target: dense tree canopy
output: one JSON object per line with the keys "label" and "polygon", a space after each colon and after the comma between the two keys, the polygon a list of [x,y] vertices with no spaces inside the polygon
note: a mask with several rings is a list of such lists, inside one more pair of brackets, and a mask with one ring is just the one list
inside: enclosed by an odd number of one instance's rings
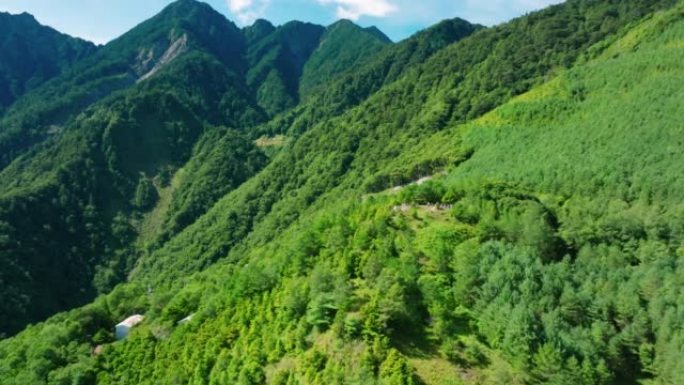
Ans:
{"label": "dense tree canopy", "polygon": [[[148,79],[105,98],[72,118],[63,133],[22,154],[0,173],[0,250],[2,291],[1,325],[11,333],[25,326],[14,314],[36,321],[58,311],[53,301],[68,300],[64,307],[85,306],[58,314],[0,342],[0,384],[675,384],[683,382],[684,350],[683,294],[684,186],[681,174],[684,72],[684,7],[681,2],[631,0],[616,2],[571,0],[493,28],[476,27],[461,20],[446,21],[407,40],[355,59],[352,46],[346,71],[329,62],[311,79],[303,56],[328,56],[292,35],[303,28],[325,36],[342,27],[382,40],[376,32],[341,23],[326,30],[296,22],[277,28],[262,20],[241,32],[250,64],[240,68],[209,46],[189,51]],[[113,325],[134,313],[146,316],[125,341],[113,341]],[[189,14],[194,2],[183,0],[175,4]],[[49,283],[41,292],[31,282]]]}

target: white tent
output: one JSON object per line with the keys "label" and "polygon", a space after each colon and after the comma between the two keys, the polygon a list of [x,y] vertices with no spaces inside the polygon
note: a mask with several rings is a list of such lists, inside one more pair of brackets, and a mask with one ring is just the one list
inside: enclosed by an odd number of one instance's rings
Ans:
{"label": "white tent", "polygon": [[144,320],[144,316],[137,314],[139,315],[134,315],[129,317],[120,323],[116,325],[115,330],[115,336],[117,340],[121,340],[126,338],[130,332],[131,329]]}

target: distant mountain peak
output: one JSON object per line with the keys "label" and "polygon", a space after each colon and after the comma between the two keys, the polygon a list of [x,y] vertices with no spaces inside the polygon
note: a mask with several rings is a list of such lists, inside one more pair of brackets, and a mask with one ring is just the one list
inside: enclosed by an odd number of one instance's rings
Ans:
{"label": "distant mountain peak", "polygon": [[371,26],[364,29],[367,32],[377,37],[381,40],[385,41],[387,43],[392,43],[392,40],[386,35],[378,28],[375,26]]}
{"label": "distant mountain peak", "polygon": [[339,28],[354,28],[363,29],[360,27],[352,21],[348,19],[341,19],[331,24],[326,28],[329,30],[333,30]]}
{"label": "distant mountain peak", "polygon": [[364,28],[358,25],[352,21],[348,19],[341,19],[327,27],[327,31],[329,34],[338,31],[355,31],[364,32],[369,34],[377,38],[385,43],[391,43],[392,41],[380,30],[374,26]]}
{"label": "distant mountain peak", "polygon": [[392,42],[377,29],[369,29],[363,28],[347,19],[341,19],[327,27],[318,47],[309,60],[304,68],[302,82],[300,86],[300,93],[304,98],[311,94],[317,87],[321,87],[336,76],[361,63]]}
{"label": "distant mountain peak", "polygon": [[[3,20],[3,24],[11,23],[12,24],[30,26],[49,28],[44,26],[31,14],[27,12],[23,12],[18,14],[14,14],[6,12],[0,12],[0,20]],[[1,31],[3,26],[0,26]]]}
{"label": "distant mountain peak", "polygon": [[177,0],[164,8],[158,15],[158,16],[192,20],[201,21],[197,16],[217,17],[219,16],[233,24],[232,22],[225,18],[225,16],[217,11],[210,5],[204,2],[193,0]]}
{"label": "distant mountain peak", "polygon": [[23,12],[21,13],[16,15],[16,17],[18,17],[22,18],[26,20],[32,21],[38,23],[38,22],[33,14],[27,12]]}
{"label": "distant mountain peak", "polygon": [[35,20],[35,17],[31,14],[27,12],[23,12],[16,14],[12,14],[14,13],[0,11],[0,16],[8,17],[12,17],[19,18],[19,17],[28,18]]}
{"label": "distant mountain peak", "polygon": [[198,50],[209,54],[238,72],[243,71],[240,59],[244,52],[245,40],[242,31],[222,14],[213,9],[209,4],[194,0],[177,0],[167,6],[158,14],[137,26],[109,44],[105,50],[113,55],[127,57],[138,80],[144,80],[159,72],[162,67],[166,67],[177,58],[186,53]]}
{"label": "distant mountain peak", "polygon": [[275,26],[269,21],[268,20],[259,18],[250,26],[253,28],[260,28],[275,29]]}
{"label": "distant mountain peak", "polygon": [[258,19],[250,26],[244,27],[243,31],[248,43],[251,43],[259,40],[269,35],[275,31],[276,27],[270,22],[264,19]]}
{"label": "distant mountain peak", "polygon": [[176,8],[195,7],[212,8],[206,3],[201,1],[193,0],[176,0],[168,5],[167,8]]}

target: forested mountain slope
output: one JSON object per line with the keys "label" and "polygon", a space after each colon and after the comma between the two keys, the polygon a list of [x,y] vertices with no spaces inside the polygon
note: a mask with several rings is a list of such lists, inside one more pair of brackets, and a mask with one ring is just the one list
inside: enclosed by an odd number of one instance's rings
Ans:
{"label": "forested mountain slope", "polygon": [[[138,342],[114,345],[109,357],[101,360],[101,380],[160,378],[221,383],[372,383],[377,374],[381,383],[429,382],[514,383],[680,383],[682,325],[675,316],[681,306],[681,239],[678,184],[657,183],[670,169],[676,176],[678,160],[661,156],[678,152],[670,135],[678,132],[682,123],[668,118],[681,115],[681,46],[684,30],[682,7],[647,19],[614,42],[601,54],[466,126],[456,126],[418,144],[424,150],[439,153],[459,145],[472,148],[473,157],[434,182],[408,188],[397,195],[382,195],[319,210],[263,247],[252,247],[234,263],[219,264],[179,291],[140,334]],[[549,163],[535,163],[547,171],[580,161],[588,149],[603,168],[575,171],[588,190],[561,187],[567,174],[544,173],[557,184],[542,182],[527,162],[520,160],[499,171],[500,159],[490,159],[492,152],[506,157],[512,144],[521,159],[537,159],[541,149]],[[661,173],[644,173],[642,162],[613,162],[615,151],[644,159]],[[639,183],[634,183],[634,196],[625,195],[624,174],[638,174],[648,194],[641,198]],[[530,132],[540,132],[559,147],[530,147]],[[157,355],[134,370],[122,364],[140,359],[153,345]],[[177,356],[183,345],[204,342],[204,354],[189,350]],[[195,311],[197,318],[188,326],[172,326],[176,320]],[[165,371],[171,362],[181,362],[196,369]],[[647,127],[625,111],[630,110],[654,123]],[[643,73],[641,82],[630,81]],[[497,140],[505,131],[507,141]],[[620,99],[611,98],[620,89]]]}
{"label": "forested mountain slope", "polygon": [[46,81],[67,71],[78,61],[87,57],[96,51],[96,47],[91,43],[62,34],[51,28],[41,25],[29,14],[14,15],[0,12],[0,50],[3,54],[0,58],[0,116],[4,113],[5,109],[26,92],[39,86]]}
{"label": "forested mountain slope", "polygon": [[246,30],[249,46],[247,59],[250,64],[250,70],[247,75],[247,83],[255,90],[259,103],[269,114],[274,115],[298,104],[299,100],[299,82],[305,64],[319,43],[325,27],[294,21],[276,28],[266,21],[260,20]]}
{"label": "forested mountain slope", "polygon": [[[20,303],[4,302],[3,314],[10,330],[22,325],[24,319],[37,319],[92,298],[94,288],[105,291],[109,285],[118,281],[135,259],[132,244],[135,218],[149,210],[157,201],[157,189],[169,183],[167,175],[189,159],[194,144],[203,134],[215,130],[216,124],[228,124],[250,115],[249,98],[241,97],[240,88],[231,82],[231,74],[216,59],[197,53],[180,60],[154,78],[86,112],[67,128],[59,140],[48,143],[37,151],[17,160],[0,174],[5,190],[0,198],[3,245],[0,252],[7,263],[3,270],[4,290],[20,290],[12,296]],[[231,104],[242,103],[245,116],[212,116],[227,99]],[[189,77],[181,84],[179,74],[195,73],[216,86],[200,85],[196,77]],[[92,283],[98,266],[101,270],[94,287]],[[251,162],[248,156],[239,161]]]}
{"label": "forested mountain slope", "polygon": [[[265,242],[288,226],[312,205],[325,205],[328,198],[345,193],[355,196],[364,193],[377,191],[410,181],[468,155],[468,148],[453,146],[447,154],[431,151],[419,152],[414,149],[422,138],[465,119],[493,103],[502,103],[536,83],[540,83],[563,63],[586,52],[599,37],[585,33],[601,26],[603,19],[588,20],[578,23],[582,3],[571,2],[561,7],[557,7],[529,16],[534,22],[524,18],[491,30],[483,30],[441,51],[397,81],[380,90],[359,106],[338,117],[323,117],[276,158],[265,170],[218,204],[187,231],[141,260],[138,273],[148,270],[147,275],[158,282],[175,278],[181,271],[185,274],[202,268],[225,255],[238,242],[259,244]],[[606,10],[601,3],[594,6],[605,12],[621,11],[624,24],[658,4],[624,3]],[[550,44],[547,40],[551,35],[539,33],[550,27],[563,25],[563,37]],[[532,56],[526,71],[515,71],[516,63]],[[576,48],[581,37],[588,38],[583,47]],[[398,161],[399,155],[405,155],[411,161]],[[524,43],[528,49],[512,48]],[[483,50],[488,46],[497,46],[497,50]],[[508,84],[498,79],[508,76]],[[243,242],[248,233],[250,242]],[[544,52],[536,47],[547,47]]]}
{"label": "forested mountain slope", "polygon": [[[374,27],[363,29],[348,20],[340,20],[327,28],[321,38],[319,45],[303,68],[303,76],[300,87],[301,94],[305,97],[310,96],[316,88],[325,88],[328,82],[340,74],[351,70],[378,51],[391,42],[385,35]],[[354,49],[348,49],[351,44]]]}
{"label": "forested mountain slope", "polygon": [[430,57],[449,45],[462,39],[483,28],[457,18],[443,21],[392,46],[385,47],[381,52],[349,71],[345,71],[323,88],[318,90],[315,96],[306,100],[295,108],[278,116],[257,128],[258,132],[273,135],[281,134],[298,135],[305,131],[322,119],[334,117],[359,104],[383,87],[394,82],[411,70],[416,68]]}
{"label": "forested mountain slope", "polygon": [[328,82],[359,67],[365,61],[375,57],[378,52],[391,45],[391,41],[375,28],[364,29],[349,21],[340,21],[326,28],[312,24],[293,21],[276,28],[264,20],[258,20],[254,25],[245,29],[249,45],[247,59],[250,70],[247,74],[247,81],[251,88],[255,90],[258,103],[272,116],[297,106],[302,98],[311,95],[316,88],[326,89]]}
{"label": "forested mountain slope", "polygon": [[[59,133],[84,109],[116,91],[128,88],[148,78],[175,59],[197,49],[208,52],[238,75],[245,70],[241,57],[244,46],[242,33],[236,26],[205,4],[189,0],[184,0],[173,4],[156,16],[103,47],[94,55],[76,64],[73,70],[26,95],[10,108],[0,124],[0,148],[1,152],[0,167],[4,167],[35,144]],[[221,44],[229,40],[232,44]]]}
{"label": "forested mountain slope", "polygon": [[[87,306],[54,317],[0,343],[0,383],[152,384],[157,383],[234,384],[421,384],[669,384],[682,382],[682,247],[681,135],[684,9],[680,1],[595,2],[575,0],[477,33],[425,56],[393,78],[372,57],[356,71],[362,80],[374,69],[391,80],[368,88],[358,103],[341,102],[341,110],[329,107],[296,109],[273,130],[293,136],[266,166],[264,156],[238,131],[214,128],[203,115],[232,120],[209,107],[223,92],[244,103],[239,118],[263,116],[250,93],[199,86],[193,76],[179,88],[173,83],[184,74],[194,73],[230,88],[230,72],[210,55],[198,53],[86,114],[77,124],[98,129],[78,130],[67,136],[83,146],[48,145],[41,156],[83,159],[83,164],[102,168],[112,181],[92,183],[116,190],[120,201],[133,197],[131,218],[162,208],[164,199],[153,196],[167,169],[169,186],[175,185],[165,218],[183,207],[197,208],[198,220],[183,223],[143,249],[130,248],[131,239],[121,238],[120,262],[141,252],[129,281]],[[18,181],[7,195],[15,203],[29,184],[44,189],[43,177],[32,179],[22,170],[43,167],[37,155],[11,165],[0,177]],[[147,317],[126,341],[112,342],[112,325],[135,312]],[[222,170],[249,170],[250,175],[226,176],[226,183],[212,183]],[[68,148],[90,148],[93,158],[73,155]],[[118,220],[118,231],[131,237],[130,221]],[[223,197],[202,195],[210,189],[228,186]],[[167,151],[153,158],[141,150],[157,146]],[[159,138],[182,138],[183,145],[158,143]],[[429,175],[432,181],[402,186]],[[246,161],[251,165],[230,168],[235,162]],[[298,116],[310,122],[296,128]],[[90,180],[75,173],[72,181]],[[54,180],[72,175],[62,170]],[[222,156],[234,147],[234,157]]]}
{"label": "forested mountain slope", "polygon": [[[269,115],[296,103],[302,69],[316,47],[325,28],[296,22],[258,34],[241,30],[203,2],[181,0],[75,65],[74,69],[27,94],[13,105],[0,123],[0,147],[2,151],[0,178],[0,254],[5,262],[0,272],[3,282],[3,308],[0,312],[0,333],[15,332],[27,323],[86,302],[124,279],[135,263],[136,257],[158,239],[166,239],[191,223],[227,192],[241,184],[266,164],[267,158],[251,142],[249,128],[265,121]],[[289,86],[284,89],[260,74],[275,74]],[[338,53],[357,49],[352,45],[339,44]],[[283,97],[291,97],[290,103],[278,104]],[[357,27],[357,34],[371,34]]]}
{"label": "forested mountain slope", "polygon": [[[294,106],[299,100],[299,82],[306,83],[306,78],[321,78],[318,73],[302,74],[303,68],[322,38],[323,27],[295,22],[277,28],[265,35],[249,36],[249,29],[242,31],[206,4],[192,0],[179,0],[169,6],[156,16],[103,47],[93,56],[78,62],[74,69],[22,98],[8,110],[6,117],[0,121],[0,167],[4,167],[15,158],[35,144],[61,132],[62,127],[85,108],[118,90],[125,89],[150,77],[173,60],[196,48],[210,53],[227,66],[244,82],[251,95],[267,113],[274,114]],[[323,38],[340,42],[329,46],[327,56],[315,55],[317,65],[327,69],[327,77],[334,77],[337,71],[347,70],[356,61],[377,52],[358,45],[359,41],[374,48],[379,44],[387,43],[375,34],[349,23],[344,32],[329,33]],[[351,57],[338,67],[330,68],[338,57]]]}
{"label": "forested mountain slope", "polygon": [[[135,238],[136,217],[148,211],[157,201],[157,188],[169,183],[167,175],[189,159],[194,144],[202,135],[218,126],[241,127],[259,122],[263,115],[240,76],[245,70],[240,58],[243,36],[240,30],[206,5],[190,1],[181,1],[167,8],[159,15],[103,48],[80,66],[89,66],[85,73],[66,75],[37,90],[36,94],[59,92],[65,99],[45,98],[46,104],[36,104],[27,96],[7,114],[7,122],[19,115],[19,120],[39,136],[42,129],[40,118],[52,125],[58,122],[52,112],[59,111],[71,116],[59,133],[16,160],[0,172],[0,222],[2,226],[3,290],[11,300],[3,301],[1,331],[12,332],[24,326],[26,321],[37,320],[93,298],[95,290],[103,290],[122,279],[135,259],[132,242]],[[81,98],[90,99],[104,98],[86,110],[81,110]],[[20,129],[8,137],[31,142],[30,135]],[[219,45],[219,39],[232,39],[235,44]],[[126,90],[107,97],[107,93],[122,87]],[[46,115],[32,114],[45,106]],[[239,161],[251,162],[249,156]]]}

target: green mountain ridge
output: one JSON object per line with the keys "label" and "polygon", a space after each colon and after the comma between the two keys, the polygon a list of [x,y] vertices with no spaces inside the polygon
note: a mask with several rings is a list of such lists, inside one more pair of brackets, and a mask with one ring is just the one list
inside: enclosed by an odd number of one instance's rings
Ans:
{"label": "green mountain ridge", "polygon": [[[328,88],[320,90],[317,98],[305,101],[295,108],[278,116],[257,128],[259,132],[269,135],[285,134],[297,135],[307,130],[319,120],[336,116],[357,105],[382,88],[391,84],[441,50],[483,28],[461,19],[446,20],[378,53],[373,59],[363,63],[352,72],[342,73]],[[318,99],[325,102],[320,103]]]}
{"label": "green mountain ridge", "polygon": [[32,15],[26,14],[16,15],[0,12],[0,50],[4,53],[0,59],[0,117],[4,113],[7,107],[28,91],[57,76],[66,71],[77,62],[91,55],[96,51],[96,47],[91,43],[62,34],[51,28],[40,25]]}
{"label": "green mountain ridge", "polygon": [[[63,309],[79,305],[125,278],[140,252],[132,249],[136,234],[146,234],[144,243],[169,238],[202,215],[219,198],[264,166],[264,156],[249,143],[249,128],[267,120],[267,115],[257,89],[274,89],[268,78],[258,78],[263,71],[277,72],[290,85],[288,90],[276,89],[274,99],[289,91],[294,104],[300,72],[324,28],[296,22],[274,29],[271,34],[247,46],[244,32],[205,4],[190,0],[177,2],[75,66],[73,71],[55,79],[16,102],[2,122],[8,124],[0,134],[0,144],[12,149],[3,155],[8,164],[0,173],[0,220],[3,224],[3,256],[9,264],[2,274],[8,292],[17,299],[6,303],[2,313],[15,315],[2,321],[0,329],[11,332]],[[178,192],[170,183],[171,176],[191,159],[204,151],[226,158],[208,160],[207,165],[185,168],[195,171],[180,182]],[[155,221],[144,217],[162,197],[169,207],[154,209]],[[191,186],[195,183],[204,183],[210,178],[215,187],[205,193]],[[210,136],[217,142],[200,149],[192,149]],[[221,169],[232,161],[239,162],[229,173]],[[49,289],[72,276],[60,291]],[[43,211],[46,215],[32,216],[30,211]],[[36,199],[44,205],[39,208],[31,205]],[[52,262],[63,267],[45,269]],[[224,127],[240,131],[237,137]],[[211,134],[218,129],[223,135]]]}
{"label": "green mountain ridge", "polygon": [[[329,50],[360,29],[344,21],[326,30],[296,22],[278,28],[263,20],[241,31],[250,59],[240,72],[210,49],[187,50],[149,78],[92,106],[68,125],[62,136],[32,149],[0,172],[0,254],[8,269],[0,270],[6,297],[0,319],[25,308],[21,283],[49,264],[22,271],[22,263],[49,249],[57,262],[67,255],[75,266],[94,269],[74,285],[54,295],[61,300],[94,277],[101,294],[89,305],[56,315],[0,343],[0,384],[526,384],[680,384],[684,327],[681,321],[682,192],[680,173],[684,12],[682,2],[629,0],[618,2],[571,0],[490,29],[457,19],[446,21],[403,41],[362,56],[358,45],[313,73],[306,67],[334,56]],[[284,84],[292,67],[302,69],[300,89],[289,88],[291,102],[267,112],[254,89],[269,84],[266,70]],[[146,318],[125,341],[113,341],[112,325],[137,312]],[[291,32],[303,29],[324,33],[318,48],[313,37],[294,50]],[[75,252],[53,242],[41,250],[42,241],[66,238]],[[265,156],[265,142],[280,144]],[[79,260],[85,250],[97,262]]]}
{"label": "green mountain ridge", "polygon": [[[311,95],[317,87],[321,87],[336,76],[361,64],[365,58],[372,57],[374,53],[378,51],[391,42],[383,33],[378,34],[378,29],[364,29],[347,20],[340,20],[326,28],[317,48],[305,65],[299,93],[305,98]],[[349,44],[353,49],[341,49]]]}
{"label": "green mountain ridge", "polygon": [[[270,116],[296,106],[299,100],[299,80],[302,76],[303,67],[320,41],[324,28],[313,24],[297,22],[291,22],[277,28],[270,26],[272,29],[266,34],[257,39],[252,39],[247,55],[251,70],[247,73],[247,83],[251,88],[256,90],[257,99]],[[251,28],[260,28],[258,22]]]}
{"label": "green mountain ridge", "polygon": [[[81,62],[71,71],[26,95],[10,108],[0,124],[0,147],[4,156],[0,165],[5,166],[20,154],[49,137],[55,132],[59,133],[62,128],[84,109],[117,91],[126,89],[158,69],[162,59],[166,62],[184,52],[199,49],[213,55],[237,72],[245,70],[234,58],[243,49],[242,36],[238,28],[208,6],[194,1],[182,1],[173,4],[156,16],[98,50],[97,54]],[[237,44],[227,45],[218,45],[218,38],[234,40]]]}
{"label": "green mountain ridge", "polygon": [[[82,110],[116,92],[128,88],[152,75],[170,61],[187,52],[200,50],[216,57],[235,72],[238,77],[246,77],[243,85],[266,113],[274,114],[294,106],[299,100],[299,79],[306,80],[301,68],[310,54],[311,48],[302,49],[287,43],[289,33],[290,39],[306,41],[302,47],[315,45],[317,32],[310,30],[287,30],[299,23],[281,27],[265,42],[252,41],[248,48],[245,33],[208,5],[194,0],[182,0],[171,4],[159,14],[98,50],[97,54],[80,62],[73,70],[34,90],[12,105],[0,122],[0,167],[4,167],[17,157],[35,145],[57,134]],[[345,38],[365,35],[366,42],[375,42],[377,38],[358,27],[350,27]],[[341,52],[358,50],[352,43],[342,41],[334,47]],[[331,56],[317,59],[320,66],[336,58]],[[351,59],[375,53],[369,50],[360,53]],[[334,76],[335,71],[347,68],[330,68],[328,76]],[[323,28],[309,25],[314,31]]]}

